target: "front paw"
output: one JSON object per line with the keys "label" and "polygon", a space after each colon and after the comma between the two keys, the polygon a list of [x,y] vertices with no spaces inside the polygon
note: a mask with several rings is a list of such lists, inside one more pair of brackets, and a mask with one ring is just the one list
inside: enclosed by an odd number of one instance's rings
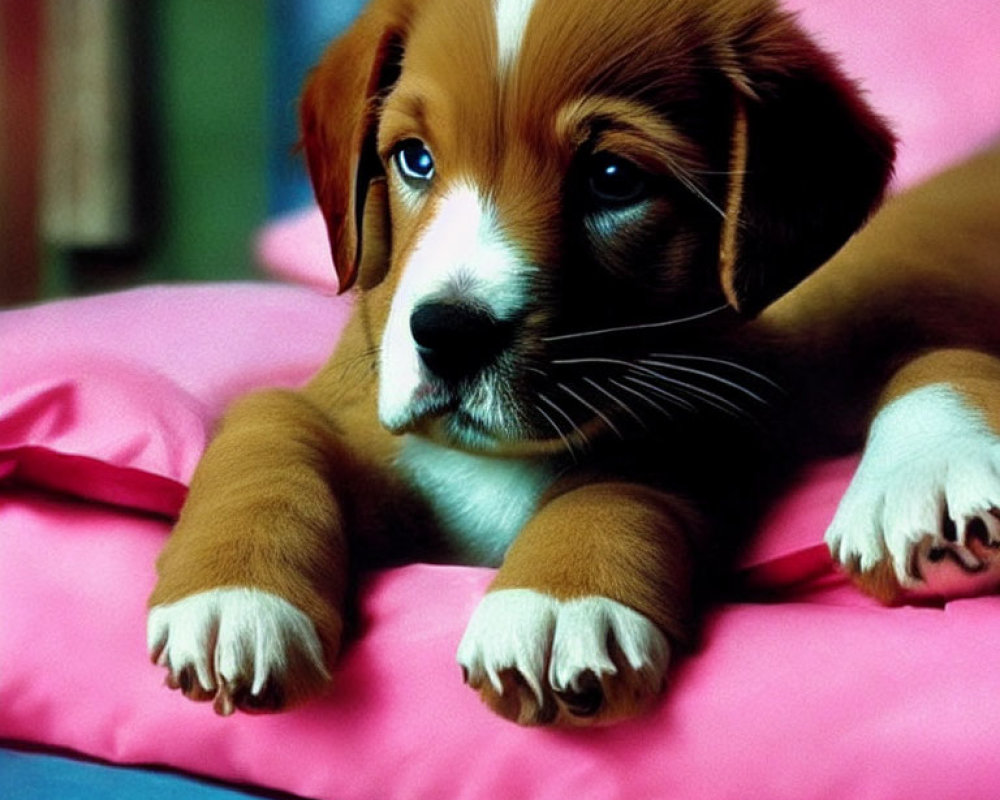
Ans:
{"label": "front paw", "polygon": [[473,614],[457,653],[467,682],[494,711],[507,718],[525,725],[559,723],[578,725],[607,723],[642,713],[663,690],[670,652],[668,639],[649,619],[623,605],[604,597],[586,597],[564,601],[527,589],[503,589],[487,594]]}
{"label": "front paw", "polygon": [[303,612],[277,596],[261,590],[240,588],[220,588],[195,594],[178,601],[153,607],[148,615],[147,634],[148,648],[153,662],[168,669],[167,685],[194,700],[212,700],[216,713],[227,716],[237,709],[253,713],[276,711],[319,693],[330,680],[324,661],[323,649],[314,624]]}
{"label": "front paw", "polygon": [[890,405],[877,417],[860,464],[825,536],[832,555],[870,592],[886,602],[905,596],[950,597],[981,593],[996,587],[1000,579],[1000,439],[949,404],[947,396],[921,390]]}

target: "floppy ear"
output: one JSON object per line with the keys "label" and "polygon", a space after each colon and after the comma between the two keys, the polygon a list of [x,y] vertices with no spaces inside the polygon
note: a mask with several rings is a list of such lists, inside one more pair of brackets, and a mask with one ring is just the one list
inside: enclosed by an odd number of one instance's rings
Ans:
{"label": "floppy ear", "polygon": [[725,69],[734,85],[733,123],[730,150],[727,213],[720,244],[720,277],[727,299],[740,311],[753,314],[788,290],[835,253],[879,203],[892,172],[896,141],[884,121],[864,102],[857,87],[840,70],[833,58],[819,49],[786,13],[777,13],[748,27],[729,50],[740,67]]}
{"label": "floppy ear", "polygon": [[[398,77],[408,10],[402,0],[373,3],[344,35],[332,44],[307,80],[300,105],[301,146],[305,152],[309,174],[317,201],[325,218],[340,292],[346,291],[357,278],[362,257],[362,230],[370,184],[384,175],[375,142],[381,95]],[[368,226],[388,236],[388,225]],[[387,243],[379,242],[373,250],[382,253],[387,252]],[[378,192],[377,200],[384,203],[384,192]]]}

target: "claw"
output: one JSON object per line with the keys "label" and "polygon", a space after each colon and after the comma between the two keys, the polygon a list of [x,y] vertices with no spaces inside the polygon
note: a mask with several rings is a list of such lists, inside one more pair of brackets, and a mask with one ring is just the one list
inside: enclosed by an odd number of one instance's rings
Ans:
{"label": "claw", "polygon": [[574,681],[570,688],[556,693],[568,711],[576,717],[590,717],[596,715],[604,704],[604,694],[603,687],[599,678],[593,671],[587,670]]}
{"label": "claw", "polygon": [[193,595],[171,603],[154,607],[149,616],[147,639],[152,659],[167,670],[166,685],[195,701],[211,701],[217,714],[228,716],[240,709],[250,712],[276,711],[319,692],[330,679],[324,661],[323,645],[311,618],[282,598],[262,591],[246,589],[215,589]]}
{"label": "claw", "polygon": [[257,694],[249,691],[240,692],[236,700],[237,706],[248,713],[260,713],[273,712],[281,709],[285,702],[284,693],[278,684],[269,680]]}
{"label": "claw", "polygon": [[[942,517],[941,524],[941,535],[946,542],[954,542],[958,541],[958,527],[955,521],[948,514],[946,510]],[[963,531],[963,541],[967,529],[966,527]]]}
{"label": "claw", "polygon": [[598,724],[636,715],[649,706],[662,690],[671,652],[667,638],[653,622],[636,611],[608,598],[593,596],[562,601],[525,589],[502,589],[487,594],[472,617],[457,653],[465,681],[500,715],[524,725],[543,725],[557,722],[572,725]]}
{"label": "claw", "polygon": [[237,690],[236,684],[229,681],[220,681],[219,687],[213,700],[213,709],[216,714],[225,717],[232,715],[236,709],[236,704],[234,699],[234,695]]}
{"label": "claw", "polygon": [[167,666],[167,664],[161,661],[161,660],[166,648],[166,638],[164,637],[150,649],[149,654],[151,663],[158,666]]}
{"label": "claw", "polygon": [[968,573],[974,573],[981,572],[985,567],[985,563],[978,558],[969,550],[964,547],[955,547],[949,552],[959,566]]}

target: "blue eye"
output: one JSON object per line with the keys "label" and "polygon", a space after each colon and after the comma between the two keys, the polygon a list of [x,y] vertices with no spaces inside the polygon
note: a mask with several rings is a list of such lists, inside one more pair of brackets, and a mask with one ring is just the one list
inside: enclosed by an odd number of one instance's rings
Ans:
{"label": "blue eye", "polygon": [[396,165],[403,178],[411,182],[427,182],[434,176],[434,159],[424,143],[416,139],[409,139],[400,144],[394,154]]}
{"label": "blue eye", "polygon": [[593,157],[588,170],[589,189],[593,197],[603,204],[621,206],[636,203],[645,196],[647,187],[647,174],[631,161],[606,153],[597,153]]}

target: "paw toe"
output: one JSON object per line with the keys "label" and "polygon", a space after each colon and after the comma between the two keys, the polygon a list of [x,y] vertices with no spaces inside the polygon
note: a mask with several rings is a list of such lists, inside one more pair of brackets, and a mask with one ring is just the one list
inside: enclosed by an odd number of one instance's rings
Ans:
{"label": "paw toe", "polygon": [[175,671],[169,672],[165,682],[168,687],[174,690],[178,690],[186,697],[197,702],[202,702],[213,698],[214,686],[207,688],[203,686],[194,667],[187,665]]}
{"label": "paw toe", "polygon": [[[576,725],[608,722],[641,713],[663,688],[670,647],[660,630],[644,616],[607,598],[593,597],[563,601],[525,590],[502,590],[488,594],[475,612],[457,654],[466,680],[499,715],[526,725],[557,723]],[[508,641],[505,632],[516,631],[517,635]],[[530,607],[539,613],[525,614]]]}
{"label": "paw toe", "polygon": [[242,589],[222,589],[203,592],[151,610],[148,625],[148,640],[151,657],[156,664],[168,668],[167,686],[196,701],[211,700],[216,713],[227,717],[237,709],[252,713],[275,711],[318,693],[330,679],[323,660],[323,649],[314,625],[306,615],[282,599],[264,592]]}
{"label": "paw toe", "polygon": [[285,705],[284,692],[277,681],[269,680],[260,691],[256,691],[243,679],[222,681],[213,699],[213,709],[221,716],[228,716],[238,710],[251,714],[273,713],[282,710]]}
{"label": "paw toe", "polygon": [[576,717],[587,718],[595,716],[601,709],[605,700],[603,685],[599,677],[593,671],[586,670],[574,680],[569,687],[555,692],[557,698],[568,713]]}

